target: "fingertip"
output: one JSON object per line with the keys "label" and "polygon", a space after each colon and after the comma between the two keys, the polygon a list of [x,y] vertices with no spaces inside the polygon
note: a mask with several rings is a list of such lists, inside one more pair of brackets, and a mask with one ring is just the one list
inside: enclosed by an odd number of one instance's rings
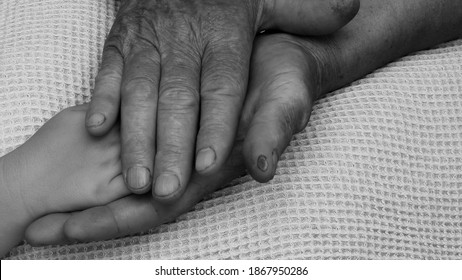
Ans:
{"label": "fingertip", "polygon": [[258,159],[257,160],[257,166],[253,165],[247,168],[249,173],[257,182],[264,183],[271,181],[274,178],[277,165],[277,162],[275,163],[269,161],[268,164],[269,166],[267,170],[262,170],[258,165],[258,161],[260,160],[263,155],[260,155]]}
{"label": "fingertip", "polygon": [[43,246],[48,243],[45,240],[45,235],[41,234],[37,235],[37,233],[33,231],[36,231],[28,228],[25,233],[25,239],[29,245],[30,244],[32,247],[36,247]]}
{"label": "fingertip", "polygon": [[102,125],[105,122],[106,118],[103,114],[99,113],[92,113],[88,118],[86,122],[87,127],[98,127]]}
{"label": "fingertip", "polygon": [[151,188],[152,180],[151,172],[148,167],[140,166],[133,166],[128,168],[124,176],[127,187],[132,193],[137,194],[143,194],[148,192]]}
{"label": "fingertip", "polygon": [[67,244],[71,242],[65,237],[63,230],[63,226],[71,214],[64,213],[62,214],[52,214],[41,218],[32,223],[25,231],[25,238],[28,243],[33,246],[55,245],[62,244]]}
{"label": "fingertip", "polygon": [[154,185],[153,192],[153,198],[157,201],[168,204],[173,202],[177,200],[182,194],[184,190],[180,183],[178,176],[174,174],[168,173],[163,173],[157,177]]}
{"label": "fingertip", "polygon": [[85,123],[87,130],[91,135],[96,136],[102,136],[109,132],[112,126],[108,121],[108,119],[105,114],[97,112],[93,113],[93,112],[88,111],[86,116]]}
{"label": "fingertip", "polygon": [[277,148],[272,147],[271,143],[260,142],[255,144],[250,143],[249,141],[245,141],[243,150],[245,163],[249,174],[257,181],[261,183],[265,183],[273,179],[277,168],[278,157],[278,153]]}
{"label": "fingertip", "polygon": [[195,169],[198,174],[205,176],[210,176],[221,169],[230,155],[234,144],[234,140],[236,136],[236,132],[233,125],[228,126],[212,124],[210,122],[207,124],[202,124],[197,137],[196,153],[195,160]]}
{"label": "fingertip", "polygon": [[196,171],[200,174],[207,174],[209,169],[213,168],[217,158],[216,153],[214,149],[210,147],[208,147],[200,150],[196,155],[195,167]]}

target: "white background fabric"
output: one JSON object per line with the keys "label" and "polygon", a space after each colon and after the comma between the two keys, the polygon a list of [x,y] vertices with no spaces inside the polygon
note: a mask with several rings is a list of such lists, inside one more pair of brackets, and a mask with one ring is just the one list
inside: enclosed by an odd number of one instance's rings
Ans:
{"label": "white background fabric", "polygon": [[[245,177],[209,197],[175,222],[136,236],[115,240],[68,246],[33,248],[28,245],[19,246],[10,253],[11,259],[75,259],[232,258],[373,259],[433,259],[462,259],[462,39],[403,58],[379,70],[348,87],[330,94],[316,103],[309,125],[302,133],[296,135],[283,156],[274,180],[267,184],[259,184]],[[81,0],[77,1],[57,0],[0,0],[0,155],[6,154],[28,139],[40,126],[63,108],[89,101],[105,37],[111,26],[117,5],[112,1]]]}

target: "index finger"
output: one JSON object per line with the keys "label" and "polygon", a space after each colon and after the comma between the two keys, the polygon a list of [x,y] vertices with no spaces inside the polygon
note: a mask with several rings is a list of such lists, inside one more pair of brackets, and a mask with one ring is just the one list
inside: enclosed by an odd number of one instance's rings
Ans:
{"label": "index finger", "polygon": [[87,111],[85,124],[89,133],[96,136],[100,136],[105,134],[112,128],[116,121],[118,116],[120,104],[120,88],[124,63],[120,52],[114,42],[109,38],[103,51],[102,64],[95,81],[95,87],[88,111]]}

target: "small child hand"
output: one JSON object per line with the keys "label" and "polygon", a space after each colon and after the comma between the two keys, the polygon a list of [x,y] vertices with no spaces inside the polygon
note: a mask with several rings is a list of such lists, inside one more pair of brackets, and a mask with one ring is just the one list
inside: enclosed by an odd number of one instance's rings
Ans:
{"label": "small child hand", "polygon": [[0,242],[0,255],[4,254],[13,245],[5,240],[13,239],[7,237],[13,234],[11,226],[14,222],[14,241],[19,242],[27,225],[36,219],[44,215],[56,212],[68,212],[85,209],[89,207],[105,204],[129,194],[122,178],[120,156],[120,140],[117,126],[104,137],[91,136],[85,129],[85,115],[87,106],[83,105],[66,109],[51,119],[20,147],[1,159],[1,211],[9,215],[1,215],[0,236],[7,238]]}

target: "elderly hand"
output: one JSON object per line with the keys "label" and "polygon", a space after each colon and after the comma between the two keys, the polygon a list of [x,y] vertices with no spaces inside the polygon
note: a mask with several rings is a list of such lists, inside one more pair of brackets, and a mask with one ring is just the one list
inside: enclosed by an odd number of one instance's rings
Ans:
{"label": "elderly hand", "polygon": [[39,219],[28,228],[26,238],[32,244],[60,244],[78,240],[83,242],[113,238],[146,230],[172,220],[190,209],[208,193],[215,191],[234,178],[243,174],[245,168],[242,150],[251,155],[267,155],[265,160],[247,161],[248,170],[261,180],[266,180],[273,176],[278,158],[290,141],[292,134],[304,128],[309,118],[313,100],[319,95],[321,88],[320,65],[327,65],[327,47],[298,43],[299,39],[289,35],[269,35],[260,37],[256,42],[252,62],[249,89],[239,126],[238,134],[230,157],[218,171],[210,175],[194,173],[184,194],[174,203],[169,204],[159,203],[149,195],[131,195],[103,206],[88,209],[81,212],[52,214]]}
{"label": "elderly hand", "polygon": [[[347,23],[357,12],[359,0],[189,0],[124,0],[121,5],[103,51],[103,60],[86,120],[87,129],[93,136],[105,135],[118,120],[120,107],[123,175],[130,190],[138,194],[147,192],[154,181],[153,195],[159,200],[171,201],[180,196],[188,182],[194,165],[198,174],[211,175],[221,170],[231,151],[247,86],[248,70],[254,37],[260,30],[275,29],[304,35],[318,35],[330,33]],[[260,154],[255,154],[256,159],[249,160],[261,162],[259,166],[265,170],[266,164]],[[276,55],[283,55],[286,50],[282,49]]]}

